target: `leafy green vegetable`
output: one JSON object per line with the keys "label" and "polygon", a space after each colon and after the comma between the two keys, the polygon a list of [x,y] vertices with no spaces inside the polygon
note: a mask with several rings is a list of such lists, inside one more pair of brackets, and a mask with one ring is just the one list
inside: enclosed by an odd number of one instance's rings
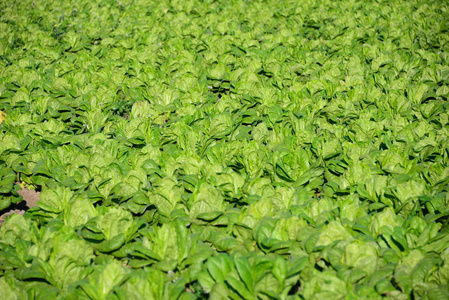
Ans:
{"label": "leafy green vegetable", "polygon": [[[0,299],[87,299],[298,299],[347,298],[444,299],[449,297],[449,142],[449,66],[448,2],[442,1],[279,1],[160,1],[124,0],[36,1],[27,0],[0,2],[0,212],[7,215],[0,229]],[[17,191],[25,184],[41,191],[39,204],[22,215],[9,215],[23,199]]]}

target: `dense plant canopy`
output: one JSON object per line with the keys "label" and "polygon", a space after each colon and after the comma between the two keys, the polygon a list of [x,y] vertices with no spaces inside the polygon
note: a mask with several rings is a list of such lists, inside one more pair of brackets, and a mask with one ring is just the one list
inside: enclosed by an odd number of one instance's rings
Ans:
{"label": "dense plant canopy", "polygon": [[41,191],[39,204],[24,215],[11,215],[0,228],[0,293],[1,299],[283,299],[375,299],[385,297],[400,299],[449,299],[449,118],[449,4],[445,1],[409,1],[303,0],[299,1],[127,0],[29,1],[4,1],[0,2],[0,210],[7,210],[22,200],[17,191],[23,186]]}

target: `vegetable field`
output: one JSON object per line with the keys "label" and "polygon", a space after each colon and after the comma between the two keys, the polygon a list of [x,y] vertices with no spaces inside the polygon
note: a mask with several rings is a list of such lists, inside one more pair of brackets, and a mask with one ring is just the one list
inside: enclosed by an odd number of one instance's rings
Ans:
{"label": "vegetable field", "polygon": [[440,0],[383,1],[335,0],[270,1],[266,0],[160,0],[0,1],[0,213],[14,211],[22,200],[21,188],[40,191],[39,202],[23,215],[11,213],[0,227],[0,299],[8,299],[381,299],[449,299],[449,2]]}

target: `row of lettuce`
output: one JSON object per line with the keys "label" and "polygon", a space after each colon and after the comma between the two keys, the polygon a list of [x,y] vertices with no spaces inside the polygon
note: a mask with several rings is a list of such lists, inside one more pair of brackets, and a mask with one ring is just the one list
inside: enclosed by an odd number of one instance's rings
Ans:
{"label": "row of lettuce", "polygon": [[0,210],[6,211],[22,200],[17,191],[23,186],[41,191],[39,204],[24,215],[13,215],[0,227],[0,294],[3,299],[133,299],[302,299],[345,298],[444,299],[449,297],[449,151],[448,96],[449,90],[448,3],[419,1],[336,2],[330,1],[162,1],[149,4],[145,1],[50,1],[39,3],[28,1],[1,3],[0,30],[5,34],[0,39],[0,111],[4,119],[0,126]]}

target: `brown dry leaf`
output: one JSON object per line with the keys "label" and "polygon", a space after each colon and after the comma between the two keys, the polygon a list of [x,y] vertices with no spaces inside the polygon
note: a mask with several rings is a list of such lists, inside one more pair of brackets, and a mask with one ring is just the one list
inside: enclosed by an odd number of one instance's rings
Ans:
{"label": "brown dry leaf", "polygon": [[0,112],[0,124],[5,120],[6,116],[6,114],[1,111]]}

